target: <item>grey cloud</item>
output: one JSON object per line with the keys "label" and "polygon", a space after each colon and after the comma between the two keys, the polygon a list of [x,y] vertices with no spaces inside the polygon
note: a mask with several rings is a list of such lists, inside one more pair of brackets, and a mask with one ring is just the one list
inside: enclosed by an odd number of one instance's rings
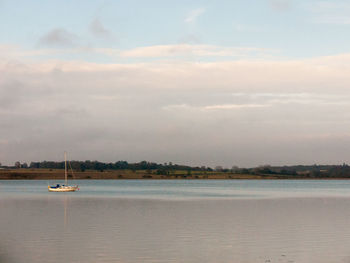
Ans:
{"label": "grey cloud", "polygon": [[[69,70],[64,65],[52,67],[52,71],[48,70],[46,64],[44,68],[16,71],[12,68],[3,74],[7,80],[1,79],[0,96],[6,98],[16,97],[21,98],[6,109],[0,109],[0,162],[12,164],[16,161],[61,160],[63,151],[67,150],[74,159],[94,159],[105,161],[127,160],[131,162],[145,160],[161,162],[172,162],[196,165],[250,166],[262,164],[311,163],[324,161],[326,157],[320,149],[328,147],[334,152],[326,162],[335,163],[342,158],[345,151],[337,150],[337,146],[349,147],[348,129],[350,121],[350,107],[346,102],[349,97],[347,72],[337,72],[336,78],[329,76],[322,71],[322,75],[314,75],[315,80],[307,79],[314,74],[311,66],[307,67],[306,74],[298,64],[296,72],[286,65],[286,73],[282,70],[284,64],[277,64],[278,74],[266,64],[257,70],[240,63],[236,67],[226,63],[200,65],[120,65],[92,70],[93,65],[86,65]],[[269,107],[226,107],[226,105],[272,105]],[[214,105],[218,110],[200,111],[208,105]],[[189,105],[190,107],[181,107],[169,109],[169,105]],[[342,73],[346,78],[338,83]],[[264,76],[271,71],[275,76]],[[15,91],[11,89],[16,85],[20,87]]]}
{"label": "grey cloud", "polygon": [[91,23],[89,27],[90,32],[96,37],[103,38],[110,38],[111,36],[111,35],[110,31],[105,28],[101,21],[97,18],[95,18]]}
{"label": "grey cloud", "polygon": [[277,11],[286,11],[290,9],[291,7],[291,1],[289,0],[269,0],[269,4],[271,8]]}
{"label": "grey cloud", "polygon": [[52,47],[71,47],[75,46],[78,38],[75,34],[71,33],[66,30],[62,28],[57,28],[50,31],[43,36],[39,39],[39,45],[42,45]]}
{"label": "grey cloud", "polygon": [[9,110],[12,108],[14,108],[19,101],[23,99],[23,95],[22,85],[19,81],[13,80],[11,81],[7,81],[4,83],[0,83],[0,109],[5,110]]}

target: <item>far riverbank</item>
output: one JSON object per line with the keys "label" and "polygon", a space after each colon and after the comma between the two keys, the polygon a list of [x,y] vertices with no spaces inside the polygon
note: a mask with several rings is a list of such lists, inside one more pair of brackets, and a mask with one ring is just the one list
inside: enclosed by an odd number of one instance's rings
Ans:
{"label": "far riverbank", "polygon": [[[89,170],[84,171],[77,171],[69,172],[68,177],[70,179],[126,179],[172,179],[176,180],[183,179],[191,180],[202,179],[258,179],[350,179],[350,178],[338,177],[312,177],[305,175],[294,175],[272,174],[242,174],[229,172],[203,171],[194,171],[189,173],[188,171],[174,171],[166,175],[159,174],[155,171],[149,170],[107,170],[103,171]],[[64,170],[58,169],[21,169],[4,169],[0,170],[0,180],[59,180],[64,179]]]}

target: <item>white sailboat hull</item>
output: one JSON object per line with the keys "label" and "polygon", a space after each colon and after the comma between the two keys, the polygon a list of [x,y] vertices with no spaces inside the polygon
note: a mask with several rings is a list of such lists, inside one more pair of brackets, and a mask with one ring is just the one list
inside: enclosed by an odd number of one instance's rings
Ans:
{"label": "white sailboat hull", "polygon": [[51,192],[73,192],[77,190],[78,190],[78,186],[61,186],[57,188],[52,187],[48,186],[48,191]]}

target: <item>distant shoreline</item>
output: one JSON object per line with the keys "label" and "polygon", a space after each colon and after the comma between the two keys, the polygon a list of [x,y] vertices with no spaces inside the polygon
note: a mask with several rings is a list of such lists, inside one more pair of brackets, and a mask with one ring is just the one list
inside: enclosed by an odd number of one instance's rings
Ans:
{"label": "distant shoreline", "polygon": [[[240,174],[228,172],[220,172],[212,171],[214,172],[194,171],[189,174],[187,171],[178,171],[165,175],[158,174],[154,171],[136,170],[137,171],[127,170],[109,170],[103,171],[87,170],[85,171],[74,171],[73,175],[70,171],[68,178],[70,179],[87,180],[91,179],[96,180],[103,180],[112,179],[116,180],[129,179],[139,179],[150,180],[154,179],[175,180],[194,180],[203,179],[208,180],[215,179],[228,180],[233,179],[240,180],[244,179],[249,180],[273,180],[271,179],[280,180],[326,180],[348,180],[350,177],[311,177],[303,175],[292,175],[270,174]],[[0,180],[64,180],[64,170],[58,169],[23,169],[4,169],[0,170]]]}

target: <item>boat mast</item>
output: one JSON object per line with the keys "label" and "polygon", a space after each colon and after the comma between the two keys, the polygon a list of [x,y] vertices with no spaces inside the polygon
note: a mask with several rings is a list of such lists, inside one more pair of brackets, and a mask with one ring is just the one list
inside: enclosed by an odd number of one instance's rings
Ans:
{"label": "boat mast", "polygon": [[68,153],[64,152],[65,164],[65,185],[67,185],[67,154]]}

